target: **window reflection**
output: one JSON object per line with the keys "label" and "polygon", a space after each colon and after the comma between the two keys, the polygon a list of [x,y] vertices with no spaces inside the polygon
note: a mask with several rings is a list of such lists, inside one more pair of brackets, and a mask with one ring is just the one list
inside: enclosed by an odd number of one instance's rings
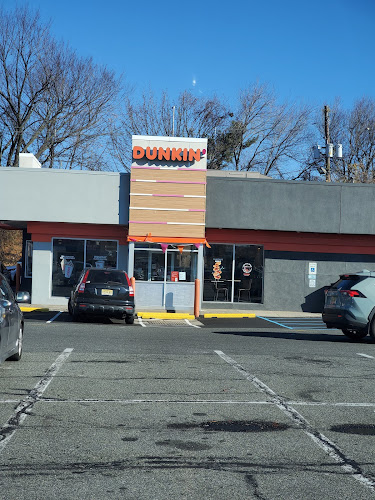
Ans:
{"label": "window reflection", "polygon": [[[172,247],[166,249],[166,253],[164,253],[159,244],[150,244],[140,243],[135,245],[134,260],[134,276],[136,280],[147,281],[175,281],[185,281],[190,282],[195,280],[197,276],[197,250],[193,250],[190,245],[183,248],[182,254],[177,248]],[[165,264],[167,258],[167,271],[165,277]]]}
{"label": "window reflection", "polygon": [[53,245],[52,285],[52,296],[69,297],[72,289],[74,285],[77,281],[83,269],[92,267],[101,268],[117,268],[117,241],[93,240],[85,240],[61,238],[53,238]]}
{"label": "window reflection", "polygon": [[204,280],[203,301],[209,301],[232,302],[232,288],[233,290],[233,302],[256,302],[261,303],[263,299],[263,247],[255,245],[243,245],[211,244],[211,248],[206,248],[204,258]]}

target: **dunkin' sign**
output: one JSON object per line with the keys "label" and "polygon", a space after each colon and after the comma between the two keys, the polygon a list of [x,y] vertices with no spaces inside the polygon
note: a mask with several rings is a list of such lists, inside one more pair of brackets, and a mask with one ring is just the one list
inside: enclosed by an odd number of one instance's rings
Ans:
{"label": "dunkin' sign", "polygon": [[205,239],[205,233],[207,146],[207,139],[169,137],[133,136],[129,220],[129,236],[139,237],[151,234],[162,241],[169,241],[174,237],[180,238]]}
{"label": "dunkin' sign", "polygon": [[206,149],[199,149],[195,150],[191,148],[182,148],[168,147],[164,148],[150,147],[149,146],[145,148],[140,146],[133,146],[133,159],[136,160],[142,160],[140,159],[154,160],[156,159],[160,161],[185,162],[200,161],[202,157],[206,154]]}

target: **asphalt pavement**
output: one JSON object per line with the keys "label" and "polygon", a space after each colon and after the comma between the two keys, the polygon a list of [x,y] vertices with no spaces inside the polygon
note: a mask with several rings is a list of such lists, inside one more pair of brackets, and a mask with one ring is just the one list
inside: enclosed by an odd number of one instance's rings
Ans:
{"label": "asphalt pavement", "polygon": [[0,367],[0,498],[21,500],[58,499],[190,499],[319,500],[323,499],[358,500],[375,498],[374,427],[375,393],[374,376],[375,346],[368,341],[352,342],[337,330],[290,329],[263,318],[203,318],[198,320],[142,320],[144,324],[125,325],[123,321],[111,320],[73,322],[66,311],[34,311],[26,314],[24,354],[19,363],[4,362]]}

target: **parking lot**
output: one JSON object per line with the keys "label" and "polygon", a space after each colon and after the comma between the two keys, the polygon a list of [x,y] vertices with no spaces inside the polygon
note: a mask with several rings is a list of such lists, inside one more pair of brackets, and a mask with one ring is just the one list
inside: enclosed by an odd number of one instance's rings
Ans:
{"label": "parking lot", "polygon": [[188,498],[237,499],[366,499],[375,497],[375,470],[373,452],[375,445],[375,346],[367,338],[360,342],[350,341],[337,330],[327,330],[313,318],[204,319],[189,321],[144,320],[131,326],[119,321],[93,321],[73,323],[67,313],[35,312],[26,314],[24,354],[19,363],[4,362],[0,367],[0,498],[15,499]]}

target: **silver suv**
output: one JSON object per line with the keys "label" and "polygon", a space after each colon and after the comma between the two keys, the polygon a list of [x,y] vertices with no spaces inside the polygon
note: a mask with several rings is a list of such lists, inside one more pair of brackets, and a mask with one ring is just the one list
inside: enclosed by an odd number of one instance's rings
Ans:
{"label": "silver suv", "polygon": [[357,273],[341,275],[339,280],[326,289],[325,294],[325,303],[322,315],[322,318],[328,328],[339,328],[348,337],[352,339],[362,339],[369,333],[372,338],[375,339],[375,271],[364,270]]}

